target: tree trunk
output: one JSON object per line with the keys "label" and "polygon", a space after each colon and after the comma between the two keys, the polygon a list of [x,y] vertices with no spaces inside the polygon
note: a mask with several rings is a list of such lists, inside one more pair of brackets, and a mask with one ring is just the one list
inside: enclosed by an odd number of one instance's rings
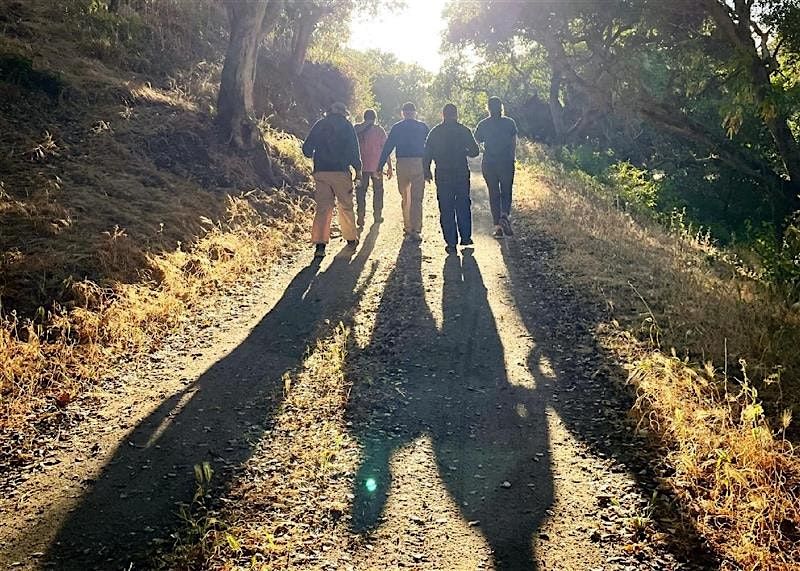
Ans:
{"label": "tree trunk", "polygon": [[258,51],[260,46],[262,25],[269,0],[248,1],[232,0],[225,0],[230,22],[230,40],[223,68],[218,98],[218,114],[217,119],[224,135],[237,149],[254,149],[260,140],[254,116],[253,89],[255,80]]}
{"label": "tree trunk", "polygon": [[565,131],[563,117],[563,107],[560,100],[561,82],[561,71],[553,64],[551,74],[551,78],[548,103],[555,136],[555,146],[562,146],[565,142]]}
{"label": "tree trunk", "polygon": [[[795,210],[800,209],[800,166],[800,147],[791,132],[786,114],[775,104],[771,102],[770,92],[773,88],[768,70],[759,61],[754,63],[751,72],[755,86],[754,93],[764,121],[775,143],[776,149],[788,176],[790,184],[785,185],[785,194],[791,209]],[[769,105],[774,107],[768,110],[764,107]]]}
{"label": "tree trunk", "polygon": [[290,62],[290,71],[293,77],[299,77],[302,72],[313,32],[318,22],[318,17],[313,14],[301,17],[297,23],[293,39],[292,52]]}

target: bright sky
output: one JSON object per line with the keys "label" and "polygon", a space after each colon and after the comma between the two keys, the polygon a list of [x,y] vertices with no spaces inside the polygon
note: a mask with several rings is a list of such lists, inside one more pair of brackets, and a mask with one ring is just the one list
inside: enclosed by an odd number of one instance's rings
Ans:
{"label": "bright sky", "polygon": [[402,61],[418,64],[433,72],[437,72],[443,62],[439,52],[442,36],[446,26],[441,14],[448,0],[405,0],[406,7],[392,12],[381,9],[376,17],[356,16],[351,26],[350,47],[359,50],[377,49],[395,54]]}

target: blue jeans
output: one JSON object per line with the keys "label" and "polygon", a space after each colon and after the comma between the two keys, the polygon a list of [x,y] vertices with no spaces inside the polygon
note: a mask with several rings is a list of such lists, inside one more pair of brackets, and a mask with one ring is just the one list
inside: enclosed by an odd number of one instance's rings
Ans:
{"label": "blue jeans", "polygon": [[505,163],[496,163],[484,161],[482,165],[482,171],[488,190],[491,211],[494,225],[498,225],[501,216],[509,216],[511,211],[512,201],[512,193],[515,171],[515,165],[513,161],[509,161]]}
{"label": "blue jeans", "polygon": [[458,243],[459,235],[462,242],[471,240],[472,227],[471,212],[470,185],[469,178],[460,178],[454,179],[441,179],[436,181],[437,187],[437,195],[440,213],[440,223],[445,242],[450,246],[454,246]]}

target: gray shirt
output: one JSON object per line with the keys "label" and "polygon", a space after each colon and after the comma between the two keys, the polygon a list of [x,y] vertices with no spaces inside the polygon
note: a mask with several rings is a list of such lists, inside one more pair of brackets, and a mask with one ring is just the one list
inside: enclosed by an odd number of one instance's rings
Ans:
{"label": "gray shirt", "polygon": [[503,116],[499,117],[487,117],[479,122],[475,131],[475,139],[484,145],[484,161],[492,163],[506,163],[515,161],[516,137],[518,133],[515,121],[509,117]]}

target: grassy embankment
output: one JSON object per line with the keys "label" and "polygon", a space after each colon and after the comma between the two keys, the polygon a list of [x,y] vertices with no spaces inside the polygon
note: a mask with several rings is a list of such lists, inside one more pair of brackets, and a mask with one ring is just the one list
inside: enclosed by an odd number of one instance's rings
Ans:
{"label": "grassy embankment", "polygon": [[147,351],[219,295],[224,295],[226,285],[254,275],[289,250],[305,227],[308,204],[301,189],[308,174],[308,164],[298,156],[298,140],[265,127],[265,138],[276,159],[273,172],[283,188],[268,188],[248,157],[235,155],[216,134],[211,114],[225,44],[224,17],[214,2],[153,4],[145,13],[114,15],[91,9],[92,3],[75,0],[68,2],[0,2],[3,28],[0,44],[0,277],[0,460],[16,463],[35,461],[42,439],[74,416],[76,400],[120,358]]}
{"label": "grassy embankment", "polygon": [[597,324],[596,335],[611,358],[628,370],[628,382],[638,395],[635,411],[640,429],[664,447],[669,476],[663,485],[675,492],[701,533],[724,559],[746,569],[795,569],[800,559],[800,458],[795,450],[799,434],[791,419],[800,402],[800,313],[767,285],[751,278],[735,257],[682,227],[667,229],[641,213],[627,212],[615,189],[565,169],[535,147],[530,163],[522,170],[519,187],[521,242],[527,230],[556,240],[555,263],[565,270],[572,284],[598,305],[605,306],[607,321]]}

